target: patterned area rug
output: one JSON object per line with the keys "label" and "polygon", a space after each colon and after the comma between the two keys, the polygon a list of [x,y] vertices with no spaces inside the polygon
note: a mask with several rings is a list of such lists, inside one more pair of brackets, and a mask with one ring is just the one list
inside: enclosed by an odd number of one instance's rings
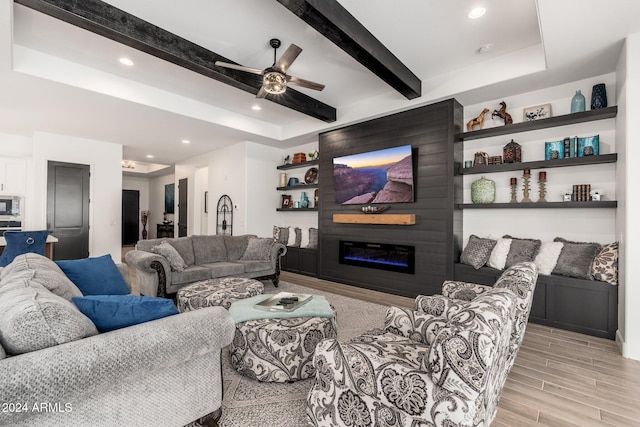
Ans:
{"label": "patterned area rug", "polygon": [[[222,354],[222,362],[224,393],[222,408],[222,415],[218,422],[219,427],[308,427],[305,405],[307,394],[313,383],[313,378],[288,384],[259,382],[238,374],[230,364],[228,348],[224,348]],[[324,295],[336,310],[338,329],[338,339],[347,340],[371,329],[383,327],[387,307],[305,287],[281,281],[278,289],[265,281],[265,293],[275,293],[283,291]]]}

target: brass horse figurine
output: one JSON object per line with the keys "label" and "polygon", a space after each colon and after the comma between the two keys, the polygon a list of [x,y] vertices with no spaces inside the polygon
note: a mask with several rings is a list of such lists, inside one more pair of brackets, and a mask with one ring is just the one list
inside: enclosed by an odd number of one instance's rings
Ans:
{"label": "brass horse figurine", "polygon": [[500,110],[494,110],[492,114],[492,119],[496,116],[497,116],[503,119],[505,125],[512,124],[513,122],[512,118],[510,114],[506,112],[506,104],[503,100],[502,102],[500,102],[501,107]]}
{"label": "brass horse figurine", "polygon": [[472,130],[474,126],[479,126],[481,129],[483,124],[485,114],[487,114],[490,110],[486,108],[483,109],[483,110],[477,117],[470,120],[469,121],[466,126],[467,127],[467,131],[471,131]]}

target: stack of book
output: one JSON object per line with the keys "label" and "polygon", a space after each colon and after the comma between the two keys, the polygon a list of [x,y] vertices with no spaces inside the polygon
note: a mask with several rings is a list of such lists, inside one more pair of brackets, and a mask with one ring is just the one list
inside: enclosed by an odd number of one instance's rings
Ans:
{"label": "stack of book", "polygon": [[573,188],[571,200],[574,201],[591,201],[591,184],[579,184],[577,185],[573,185]]}

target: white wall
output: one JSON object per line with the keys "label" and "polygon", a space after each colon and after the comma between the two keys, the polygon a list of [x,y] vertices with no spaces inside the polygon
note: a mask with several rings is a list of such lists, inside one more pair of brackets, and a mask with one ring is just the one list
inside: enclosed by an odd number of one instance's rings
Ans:
{"label": "white wall", "polygon": [[[208,189],[212,212],[208,219],[208,228],[209,234],[216,234],[216,222],[215,207],[220,197],[227,194],[231,198],[233,205],[233,235],[247,234],[247,201],[250,193],[253,197],[253,186],[249,187],[247,176],[247,142],[241,142],[224,147],[211,153],[209,165]],[[253,179],[264,179],[252,174]]]}
{"label": "white wall", "polygon": [[640,273],[640,243],[637,238],[640,232],[637,216],[640,211],[640,202],[635,184],[640,182],[640,170],[637,166],[640,161],[640,148],[637,143],[640,139],[640,124],[637,119],[640,115],[640,45],[640,32],[627,38],[617,67],[618,83],[617,89],[619,112],[617,123],[617,139],[621,142],[619,149],[618,191],[619,202],[616,231],[620,241],[619,290],[619,328],[617,336],[624,357],[640,360],[640,312],[637,308],[640,304],[640,289],[637,284]]}
{"label": "white wall", "polygon": [[211,198],[207,196],[207,212],[205,212],[205,193],[208,193],[208,167],[201,167],[195,169],[194,176],[194,190],[193,209],[194,213],[193,234],[206,235],[208,234],[208,219],[210,214],[215,216],[215,206],[212,211]]}
{"label": "white wall", "polygon": [[[145,177],[129,176],[125,175],[123,178],[123,190],[134,190],[139,192],[139,210],[138,214],[139,230],[138,240],[142,239],[142,231],[143,227],[140,218],[140,211],[149,210],[149,198],[150,190],[149,179]],[[149,230],[149,225],[147,225],[147,230]]]}
{"label": "white wall", "polygon": [[247,234],[253,234],[263,237],[272,236],[272,231],[277,219],[277,214],[276,210],[279,206],[279,198],[276,189],[278,185],[278,175],[276,167],[282,160],[281,150],[251,142],[247,142],[247,187],[249,196],[247,200]]}
{"label": "white wall", "polygon": [[[558,236],[571,240],[609,243],[616,240],[616,209],[470,209],[464,211],[464,242],[472,234],[485,237],[489,235],[500,236],[507,234],[519,237],[536,238],[546,241],[551,241]],[[475,152],[485,152],[489,155],[502,155],[502,149],[512,138],[522,146],[522,160],[526,162],[544,160],[544,142],[561,140],[565,137],[600,135],[600,154],[616,153],[616,119],[607,119],[599,121],[497,137],[465,141],[464,160],[473,160]],[[489,100],[483,103],[464,107],[464,123],[476,116],[485,106],[492,111],[499,108],[499,102],[504,100],[515,123],[522,121],[522,108],[551,103],[553,116],[569,114],[571,99],[579,88],[585,96],[588,109],[590,104],[592,86],[597,83],[605,83],[607,87],[608,105],[616,105],[615,73],[605,75],[502,99]],[[591,189],[604,189],[605,199],[614,200],[618,197],[616,186],[616,164],[606,164],[547,169],[547,201],[561,201],[561,191],[571,190],[573,184],[591,184]],[[510,201],[510,177],[518,178],[517,200],[522,200],[522,172],[513,171],[487,174],[486,178],[496,182],[496,203],[506,203]],[[471,184],[483,175],[464,175],[464,203],[471,203]],[[530,198],[534,201],[539,199],[538,170],[532,170]],[[504,122],[498,118],[493,121],[488,113],[483,128],[502,126]]]}
{"label": "white wall", "polygon": [[[185,177],[189,179],[189,234],[216,234],[216,209],[219,198],[227,194],[233,202],[233,235],[254,234],[261,236],[270,236],[274,225],[286,226],[290,225],[304,228],[317,227],[318,219],[317,212],[275,212],[281,201],[281,192],[277,191],[280,171],[275,168],[282,163],[285,156],[298,152],[308,153],[317,150],[317,143],[307,144],[284,150],[247,141],[227,146],[203,155],[186,160],[176,165],[176,181]],[[307,168],[287,171],[291,176],[297,176],[302,182]],[[209,213],[204,215],[202,203],[204,191],[208,191]],[[300,197],[301,190],[291,193],[297,201]],[[312,191],[307,193],[312,200],[313,196]]]}
{"label": "white wall", "polygon": [[89,165],[91,174],[90,180],[89,251],[91,257],[110,254],[117,263],[121,258],[122,173],[121,169],[122,153],[122,145],[42,132],[35,132],[33,138],[34,189],[27,197],[34,202],[29,204],[33,209],[34,228],[46,228],[47,200],[47,161],[56,161]]}

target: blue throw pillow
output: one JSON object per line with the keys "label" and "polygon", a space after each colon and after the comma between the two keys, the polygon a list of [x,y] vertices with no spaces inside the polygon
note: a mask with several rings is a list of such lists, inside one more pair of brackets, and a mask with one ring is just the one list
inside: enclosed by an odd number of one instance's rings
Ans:
{"label": "blue throw pillow", "polygon": [[6,241],[6,245],[0,257],[0,266],[4,267],[11,263],[16,256],[28,253],[36,253],[41,255],[45,255],[46,241],[49,233],[48,230],[37,230],[35,231],[6,231],[3,235]]}
{"label": "blue throw pillow", "polygon": [[73,297],[72,299],[81,312],[89,318],[100,332],[105,332],[118,329],[177,314],[179,313],[173,301],[169,299],[153,297],[128,295],[92,295],[83,297]]}
{"label": "blue throw pillow", "polygon": [[68,278],[79,288],[83,295],[128,295],[130,291],[117,267],[109,254],[99,257],[72,260],[56,261],[56,263],[63,271]]}

